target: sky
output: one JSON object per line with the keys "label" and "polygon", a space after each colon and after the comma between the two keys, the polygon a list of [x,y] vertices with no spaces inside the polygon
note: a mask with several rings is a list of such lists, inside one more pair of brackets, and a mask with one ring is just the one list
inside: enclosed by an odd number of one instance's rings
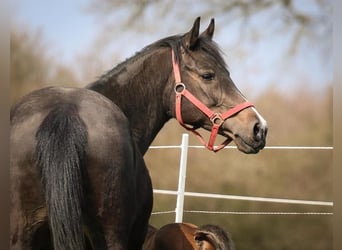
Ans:
{"label": "sky", "polygon": [[[231,47],[233,51],[224,50],[225,56],[234,81],[248,83],[244,88],[251,88],[255,90],[271,87],[275,85],[283,89],[296,86],[301,81],[309,82],[310,86],[319,90],[332,80],[332,63],[328,56],[327,62],[322,62],[320,56],[312,52],[311,48],[305,48],[305,43],[299,56],[287,58],[282,58],[282,54],[286,48],[284,47],[289,38],[286,34],[279,36],[275,36],[271,33],[272,23],[263,30],[262,37],[256,42],[233,40],[229,34],[240,32],[241,26],[237,24],[224,25],[217,16],[215,41],[223,48]],[[98,34],[102,30],[101,23],[92,15],[87,12],[88,0],[59,1],[35,0],[13,0],[11,8],[13,19],[21,25],[27,25],[34,30],[40,30],[52,49],[52,54],[57,55],[61,61],[67,64],[73,64],[77,57],[91,48]],[[164,30],[164,34],[151,33],[141,36],[137,39],[132,39],[133,33],[123,36],[123,40],[117,39],[113,44],[112,50],[117,52],[123,60],[145,46],[149,43],[165,36],[174,34]],[[177,33],[183,33],[191,27],[192,23],[185,25],[179,25]],[[208,25],[209,20],[202,20],[202,30]],[[305,5],[304,11],[312,11],[312,7]],[[243,47],[242,51],[239,46]]]}
{"label": "sky", "polygon": [[61,60],[68,61],[72,60],[75,55],[81,53],[83,49],[89,47],[93,41],[93,37],[97,36],[95,21],[91,16],[86,14],[87,0],[75,0],[69,1],[63,0],[59,1],[29,0],[16,0],[12,2],[12,11],[14,15],[14,19],[19,21],[20,24],[26,24],[33,28],[41,31],[46,38],[47,42],[51,43],[61,57]]}

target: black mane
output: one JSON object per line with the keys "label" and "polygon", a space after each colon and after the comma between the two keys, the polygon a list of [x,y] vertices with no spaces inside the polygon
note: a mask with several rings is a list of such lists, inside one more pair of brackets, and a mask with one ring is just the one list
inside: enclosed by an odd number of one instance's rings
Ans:
{"label": "black mane", "polygon": [[[125,70],[127,64],[133,63],[140,58],[148,54],[157,49],[167,47],[172,48],[175,53],[175,57],[176,61],[180,61],[181,57],[181,48],[183,48],[186,52],[190,54],[191,52],[184,43],[184,35],[177,35],[173,36],[170,36],[159,40],[145,47],[140,51],[136,52],[133,56],[116,65],[115,67],[110,70],[106,71],[103,75],[102,74],[96,82],[106,82],[114,76],[118,74],[123,70]],[[199,37],[197,44],[193,50],[201,50],[205,51],[209,55],[213,57],[222,67],[226,68],[227,66],[222,56],[222,51],[217,44],[217,43],[204,37]]]}

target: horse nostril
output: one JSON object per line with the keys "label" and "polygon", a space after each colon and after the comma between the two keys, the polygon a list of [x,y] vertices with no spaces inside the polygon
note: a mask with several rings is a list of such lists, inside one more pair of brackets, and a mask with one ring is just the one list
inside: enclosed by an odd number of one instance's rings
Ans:
{"label": "horse nostril", "polygon": [[254,126],[253,131],[255,140],[259,140],[260,138],[260,124],[258,123],[257,122]]}
{"label": "horse nostril", "polygon": [[253,131],[254,135],[254,139],[257,141],[263,140],[266,136],[267,132],[267,126],[264,127],[263,125],[258,122],[254,125]]}

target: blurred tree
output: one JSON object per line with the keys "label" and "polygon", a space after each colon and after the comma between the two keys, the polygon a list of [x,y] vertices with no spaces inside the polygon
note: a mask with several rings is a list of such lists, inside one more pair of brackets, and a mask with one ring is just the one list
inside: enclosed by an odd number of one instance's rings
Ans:
{"label": "blurred tree", "polygon": [[51,85],[72,86],[77,86],[78,81],[70,68],[62,65],[57,62],[56,58],[49,54],[48,53],[48,47],[41,32],[37,31],[31,31],[29,27],[22,28],[18,26],[14,26],[11,30],[10,45],[10,62],[11,70],[10,72],[11,82],[10,103],[13,104],[20,99],[19,98],[33,90]]}
{"label": "blurred tree", "polygon": [[[165,30],[175,30],[181,19],[184,22],[191,23],[197,15],[206,18],[216,17],[221,22],[227,25],[238,22],[240,23],[240,32],[247,34],[252,39],[258,39],[263,30],[267,30],[275,25],[274,34],[283,34],[287,32],[291,33],[291,38],[287,41],[288,45],[288,52],[295,53],[300,42],[304,40],[312,45],[319,46],[324,52],[331,49],[331,39],[332,25],[331,21],[332,9],[332,5],[331,0],[308,0],[304,1],[296,0],[224,0],[200,1],[148,0],[133,1],[115,0],[106,0],[100,1],[91,0],[88,10],[91,14],[96,15],[99,21],[104,24],[104,28],[101,32],[98,41],[104,45],[108,45],[112,40],[117,38],[112,34],[117,34],[124,29],[128,29],[134,32],[150,33]],[[256,18],[263,19],[261,26],[257,27],[253,19]],[[155,21],[157,20],[163,20],[163,22]]]}
{"label": "blurred tree", "polygon": [[10,41],[10,65],[11,69],[10,73],[11,81],[11,91],[10,100],[11,104],[18,100],[21,96],[33,89],[43,87],[51,76],[51,65],[49,56],[45,53],[46,49],[46,45],[43,42],[41,33],[37,32],[31,32],[26,29],[26,31],[17,27],[12,27]]}

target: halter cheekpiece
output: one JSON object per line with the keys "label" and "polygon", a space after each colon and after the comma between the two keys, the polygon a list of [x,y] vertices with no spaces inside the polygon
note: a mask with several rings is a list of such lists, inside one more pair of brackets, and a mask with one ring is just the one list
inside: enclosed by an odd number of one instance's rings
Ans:
{"label": "halter cheekpiece", "polygon": [[[251,102],[243,102],[223,113],[216,113],[210,109],[188,91],[185,84],[181,82],[180,70],[178,62],[175,59],[175,54],[172,48],[172,59],[173,69],[175,80],[175,85],[174,90],[176,94],[176,100],[175,104],[176,114],[176,118],[180,124],[186,129],[190,131],[196,135],[199,140],[205,147],[211,151],[216,152],[220,150],[230,143],[233,139],[228,138],[218,146],[214,146],[215,140],[220,128],[225,120],[229,118],[243,110],[250,107],[255,107]],[[183,121],[181,111],[182,97],[186,98],[211,120],[212,124],[211,135],[207,144],[204,139],[200,133],[196,131],[196,128],[187,126]]]}

